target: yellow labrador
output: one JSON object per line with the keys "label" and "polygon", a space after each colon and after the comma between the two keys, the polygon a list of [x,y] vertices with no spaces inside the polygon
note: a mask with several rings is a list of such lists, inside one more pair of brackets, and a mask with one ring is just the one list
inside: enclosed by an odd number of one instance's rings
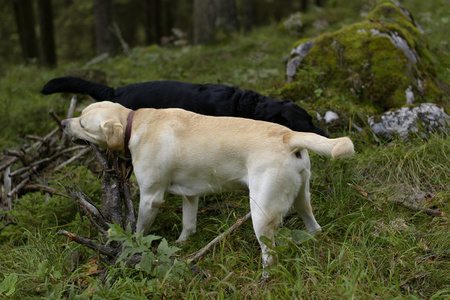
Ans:
{"label": "yellow labrador", "polygon": [[259,240],[262,235],[274,241],[274,232],[284,214],[293,204],[303,220],[309,233],[318,233],[321,229],[312,212],[309,189],[310,165],[308,150],[327,156],[336,158],[354,154],[353,142],[347,137],[331,139],[312,133],[296,132],[278,124],[241,118],[205,116],[180,109],[140,109],[134,112],[118,104],[106,101],[92,104],[84,109],[80,117],[62,121],[62,126],[67,135],[75,139],[81,139],[124,154],[129,151],[140,190],[140,200],[137,224],[137,231],[147,232],[154,221],[159,208],[164,201],[165,192],[183,196],[183,229],[177,241],[184,241],[196,231],[196,219],[199,195],[243,188],[249,188],[251,213],[254,230],[262,250],[263,267],[275,264],[275,258],[269,253],[269,249]]}

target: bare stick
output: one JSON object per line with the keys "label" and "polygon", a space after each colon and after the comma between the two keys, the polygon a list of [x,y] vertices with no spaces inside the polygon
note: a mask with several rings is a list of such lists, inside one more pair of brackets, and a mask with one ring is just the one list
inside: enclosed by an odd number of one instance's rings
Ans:
{"label": "bare stick", "polygon": [[97,208],[93,202],[80,188],[76,186],[72,187],[65,185],[67,186],[63,186],[68,193],[72,199],[75,199],[84,212],[91,222],[101,233],[106,234],[106,231],[109,227],[106,219],[102,213],[100,209]]}
{"label": "bare stick", "polygon": [[8,166],[5,171],[4,176],[4,194],[2,194],[2,207],[6,208],[7,210],[11,210],[12,206],[12,197],[9,195],[8,195],[11,190],[12,186],[12,183],[10,175],[9,177],[10,171],[10,166]]}
{"label": "bare stick", "polygon": [[28,171],[29,172],[32,167],[33,169],[34,165],[31,166],[26,166],[18,169],[14,171],[9,174],[9,177],[14,177]]}
{"label": "bare stick", "polygon": [[120,169],[118,163],[118,157],[108,150],[106,153],[106,157],[110,172],[106,169],[103,176],[102,185],[103,192],[102,205],[103,211],[110,221],[114,221],[118,224],[123,225],[122,210],[122,205],[121,188],[123,185]]}
{"label": "bare stick", "polygon": [[134,207],[131,195],[130,187],[128,182],[124,182],[123,187],[124,198],[125,216],[125,225],[130,224],[132,232],[136,232],[136,220]]}
{"label": "bare stick", "polygon": [[44,163],[53,161],[53,160],[62,155],[68,152],[87,148],[85,147],[87,146],[77,146],[69,148],[68,148],[61,151],[57,153],[50,157],[42,159],[29,165],[16,170],[8,176],[13,177],[21,174],[26,171],[30,170],[31,167],[37,166]]}
{"label": "bare stick", "polygon": [[62,235],[63,235],[76,242],[94,250],[98,251],[103,254],[113,258],[115,257],[118,251],[115,248],[99,244],[88,239],[66,231],[62,230],[58,233]]}
{"label": "bare stick", "polygon": [[41,140],[43,141],[39,141],[29,147],[25,149],[26,154],[27,153],[33,149],[35,148],[38,149],[54,135],[60,131],[60,129],[61,128],[57,127],[48,134]]}
{"label": "bare stick", "polygon": [[102,223],[100,224],[99,224],[92,219],[91,221],[94,225],[98,224],[97,228],[104,234],[105,234],[108,227],[107,223],[106,223],[105,219],[100,211],[96,206],[90,203],[84,199],[80,197],[76,198],[78,204],[84,209],[87,216],[90,217],[94,217]]}
{"label": "bare stick", "polygon": [[[27,153],[34,149],[38,149],[51,137],[55,134],[60,131],[59,127],[58,127],[48,134],[43,138],[37,142],[23,150],[26,154]],[[20,159],[16,156],[15,156],[4,164],[0,166],[0,171],[2,171],[6,168],[19,160]],[[8,151],[15,151],[13,150],[4,150],[4,155],[8,155],[11,156]]]}
{"label": "bare stick", "polygon": [[438,216],[442,217],[445,216],[445,213],[438,209],[430,209],[425,207],[421,207],[407,202],[408,201],[402,200],[388,199],[388,202],[396,204],[399,204],[404,206],[411,210],[416,211],[421,211],[428,215],[433,216]]}
{"label": "bare stick", "polygon": [[17,192],[25,186],[25,184],[31,179],[28,177],[24,179],[23,179],[17,186],[8,193],[7,194],[8,197],[13,197],[11,196],[15,194],[15,193],[19,193]]}
{"label": "bare stick", "polygon": [[131,194],[129,178],[130,178],[133,168],[133,167],[130,161],[125,161],[119,158],[118,167],[118,172],[120,172],[121,182],[121,190],[123,194],[123,200],[125,212],[124,217],[125,217],[124,224],[125,228],[129,223],[133,233],[136,229],[136,216]]}
{"label": "bare stick", "polygon": [[19,159],[16,157],[12,157],[12,158],[7,161],[7,162],[0,166],[0,171],[4,171],[3,170],[9,167]]}
{"label": "bare stick", "polygon": [[90,150],[89,148],[85,148],[79,152],[74,156],[68,160],[59,165],[52,170],[55,171],[56,171],[66,166],[74,161],[78,159],[84,155],[90,152]]}
{"label": "bare stick", "polygon": [[113,22],[113,26],[116,34],[119,40],[123,50],[126,56],[129,56],[131,52],[129,47],[128,45],[123,38],[120,30],[116,22]]}
{"label": "bare stick", "polygon": [[21,160],[23,164],[24,165],[28,165],[27,159],[26,159],[25,155],[26,153],[22,150],[11,150],[5,149],[4,151],[3,149],[3,154],[9,156],[14,156]]}
{"label": "bare stick", "polygon": [[[445,213],[438,209],[430,209],[425,207],[421,207],[417,205],[410,203],[409,204],[407,200],[388,199],[387,201],[391,203],[403,205],[404,206],[411,210],[416,211],[421,211],[428,215],[433,216],[445,216]],[[370,192],[358,186],[348,183],[349,186],[363,196],[372,201],[373,197],[373,193]]]}
{"label": "bare stick", "polygon": [[28,184],[30,185],[26,185],[24,188],[28,190],[40,190],[44,192],[61,196],[67,197],[66,195],[60,194],[58,190],[44,185],[36,184]]}
{"label": "bare stick", "polygon": [[235,224],[233,225],[227,230],[218,236],[205,246],[201,249],[198,251],[186,256],[184,259],[192,258],[193,262],[197,261],[206,255],[212,248],[235,230],[240,227],[244,223],[251,218],[251,214],[250,212],[242,218],[237,220]]}
{"label": "bare stick", "polygon": [[27,134],[26,136],[25,134],[25,138],[28,139],[34,140],[37,141],[41,141],[42,143],[43,139],[42,137],[39,137]]}
{"label": "bare stick", "polygon": [[49,112],[50,116],[54,119],[58,126],[61,128],[61,120],[54,111],[52,108]]}
{"label": "bare stick", "polygon": [[93,144],[89,144],[89,146],[93,152],[98,161],[102,167],[103,170],[108,170],[109,168],[107,159],[105,157],[100,150],[99,147]]}
{"label": "bare stick", "polygon": [[68,111],[67,117],[68,119],[73,117],[73,116],[75,109],[77,101],[77,96],[73,96],[71,99],[70,104]]}

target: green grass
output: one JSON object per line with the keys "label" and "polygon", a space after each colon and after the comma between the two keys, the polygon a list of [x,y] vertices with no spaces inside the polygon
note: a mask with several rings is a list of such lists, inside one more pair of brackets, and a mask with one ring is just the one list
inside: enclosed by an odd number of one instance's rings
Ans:
{"label": "green grass", "polygon": [[[447,185],[449,164],[447,158],[450,141],[447,135],[435,135],[425,143],[418,139],[406,144],[396,141],[386,145],[360,147],[354,157],[343,160],[331,160],[313,156],[313,179],[311,187],[316,218],[323,227],[323,232],[299,245],[289,239],[289,231],[304,230],[303,223],[296,214],[289,214],[285,219],[282,229],[277,237],[279,265],[269,270],[270,278],[261,286],[260,251],[249,221],[221,243],[198,264],[201,273],[189,273],[174,282],[150,277],[142,271],[113,266],[104,284],[96,275],[88,275],[95,264],[89,261],[97,255],[57,235],[60,228],[75,230],[78,219],[67,225],[34,226],[34,231],[25,230],[16,241],[4,241],[0,253],[0,266],[4,273],[0,280],[10,274],[19,275],[13,299],[75,297],[102,297],[110,299],[121,299],[125,297],[217,299],[255,298],[274,299],[284,298],[333,299],[444,299],[450,296],[449,250],[450,246],[449,217],[433,217],[389,202],[390,197],[399,197],[404,191],[396,191],[400,185],[403,189],[426,190],[433,188],[434,196],[425,206],[436,206],[449,214]],[[170,245],[180,246],[182,250],[178,254],[182,257],[200,248],[231,225],[248,211],[248,200],[245,194],[226,193],[205,198],[201,202],[197,233],[184,244],[176,245],[175,240],[181,229],[181,215],[171,210],[163,210],[158,216],[153,232],[168,239]],[[81,261],[74,267],[65,261],[76,251],[82,252]],[[348,182],[370,192],[368,198],[349,187]],[[166,204],[177,207],[180,203],[180,197],[171,197]],[[78,229],[80,234],[88,234],[89,230],[86,225]],[[234,204],[236,208],[224,208],[223,201]],[[53,218],[42,213],[42,221]],[[37,214],[30,209],[28,217],[32,218]],[[23,227],[9,230],[21,231]],[[27,217],[24,212],[20,218]]]}
{"label": "green grass", "polygon": [[[450,139],[448,134],[437,134],[426,139],[415,137],[406,142],[399,140],[381,143],[355,132],[332,132],[335,136],[349,134],[355,143],[358,152],[349,159],[332,160],[312,155],[312,201],[316,217],[324,232],[312,238],[308,237],[301,219],[295,214],[288,214],[277,236],[279,265],[268,270],[270,277],[262,283],[260,250],[249,221],[218,245],[198,263],[200,273],[193,272],[177,277],[170,275],[155,278],[144,271],[115,266],[109,267],[109,274],[104,281],[96,274],[97,254],[57,234],[61,228],[87,236],[97,236],[88,221],[81,218],[71,200],[54,195],[47,204],[44,194],[32,193],[17,201],[11,216],[18,225],[5,227],[0,233],[0,297],[12,299],[229,299],[450,299],[450,264],[449,201]],[[283,85],[284,69],[283,59],[289,48],[297,39],[270,26],[216,45],[182,48],[167,48],[151,47],[134,49],[130,57],[119,56],[91,66],[106,71],[111,85],[116,86],[147,80],[164,79],[231,84],[263,92]],[[68,106],[68,98],[61,95],[43,97],[37,93],[46,81],[63,74],[70,69],[84,67],[87,60],[47,70],[31,66],[11,66],[2,72],[0,104],[1,148],[17,147],[25,134],[43,135],[57,125],[47,116],[48,109],[54,109],[62,118]],[[248,212],[248,198],[245,193],[226,193],[206,197],[201,201],[197,233],[180,246],[174,242],[181,231],[181,213],[166,208],[158,216],[151,232],[167,238],[169,245],[180,247],[180,257],[198,250]],[[402,1],[425,29],[438,69],[438,77],[449,83],[449,49],[441,43],[448,35],[444,1]],[[68,167],[47,180],[50,186],[61,189],[59,182],[75,182],[94,199],[100,199],[101,182],[84,167]],[[391,202],[404,199],[423,191],[431,195],[419,205],[442,210],[447,216],[437,218]],[[179,197],[171,196],[165,205],[176,207],[182,202]],[[224,203],[232,204],[232,208],[224,207]],[[299,239],[305,240],[300,244],[294,243]]]}

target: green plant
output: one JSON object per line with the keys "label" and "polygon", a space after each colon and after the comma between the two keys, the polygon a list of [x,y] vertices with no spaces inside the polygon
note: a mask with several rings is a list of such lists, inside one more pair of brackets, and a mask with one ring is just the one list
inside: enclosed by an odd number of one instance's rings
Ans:
{"label": "green plant", "polygon": [[[160,282],[168,281],[173,282],[179,281],[182,277],[187,275],[190,269],[188,263],[171,258],[176,253],[182,249],[173,246],[169,246],[167,240],[163,239],[159,236],[151,235],[143,236],[142,232],[132,234],[130,225],[125,230],[119,224],[111,224],[108,243],[116,242],[121,244],[122,251],[117,260],[121,270],[126,269],[128,261],[138,254],[141,258],[139,263],[134,266],[135,270],[142,272],[147,276],[153,277],[155,281]],[[152,245],[156,240],[161,240],[155,252],[152,252]]]}
{"label": "green plant", "polygon": [[0,281],[0,295],[2,295],[2,294],[8,297],[12,295],[15,291],[17,287],[18,276],[16,273],[12,273],[5,277],[1,283]]}

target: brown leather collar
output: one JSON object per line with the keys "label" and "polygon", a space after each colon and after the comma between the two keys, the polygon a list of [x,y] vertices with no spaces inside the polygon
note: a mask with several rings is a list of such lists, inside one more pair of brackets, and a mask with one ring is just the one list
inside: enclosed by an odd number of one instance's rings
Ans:
{"label": "brown leather collar", "polygon": [[129,159],[131,159],[131,155],[129,147],[129,142],[131,134],[133,118],[136,111],[132,110],[129,114],[127,118],[127,124],[125,133],[124,144],[124,158]]}

